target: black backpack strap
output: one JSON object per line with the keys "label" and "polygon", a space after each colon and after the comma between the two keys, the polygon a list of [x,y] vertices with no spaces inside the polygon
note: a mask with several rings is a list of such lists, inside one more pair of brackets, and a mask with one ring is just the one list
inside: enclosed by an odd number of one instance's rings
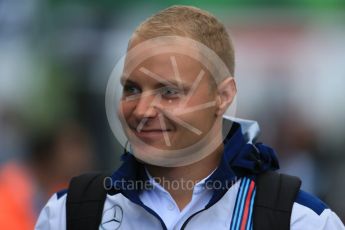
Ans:
{"label": "black backpack strap", "polygon": [[293,204],[300,189],[301,184],[301,180],[299,178],[271,171],[272,172],[266,172],[260,175],[256,179],[256,194],[254,206],[253,218],[253,222],[254,230],[290,230],[290,221]]}
{"label": "black backpack strap", "polygon": [[77,230],[75,229],[91,230],[98,229],[101,221],[102,217],[104,202],[106,198],[106,190],[104,184],[104,178],[110,174],[102,173],[90,173],[75,177],[71,180],[67,196],[66,211],[66,224],[67,230]]}

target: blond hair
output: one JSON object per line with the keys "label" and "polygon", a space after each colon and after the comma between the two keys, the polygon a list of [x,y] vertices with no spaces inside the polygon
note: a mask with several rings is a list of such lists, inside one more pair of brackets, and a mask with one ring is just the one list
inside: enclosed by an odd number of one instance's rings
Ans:
{"label": "blond hair", "polygon": [[149,39],[161,36],[170,36],[172,35],[188,37],[202,43],[215,52],[220,57],[227,67],[231,75],[234,76],[234,51],[232,43],[224,25],[215,17],[209,13],[196,7],[186,6],[172,6],[165,9],[150,17],[138,26],[134,33],[134,35],[138,36],[143,39]]}

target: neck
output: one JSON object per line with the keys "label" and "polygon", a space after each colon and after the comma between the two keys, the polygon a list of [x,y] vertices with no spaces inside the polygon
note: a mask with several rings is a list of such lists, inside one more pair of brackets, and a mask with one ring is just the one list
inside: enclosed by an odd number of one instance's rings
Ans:
{"label": "neck", "polygon": [[[224,147],[222,143],[215,151],[201,160],[192,164],[184,166],[178,167],[165,167],[150,165],[145,165],[150,174],[168,191],[175,201],[181,210],[189,203],[192,197],[193,191],[193,186],[190,186],[191,182],[194,185],[198,182],[206,177],[213,171],[216,169],[222,156]],[[179,185],[180,186],[176,186],[176,180]]]}

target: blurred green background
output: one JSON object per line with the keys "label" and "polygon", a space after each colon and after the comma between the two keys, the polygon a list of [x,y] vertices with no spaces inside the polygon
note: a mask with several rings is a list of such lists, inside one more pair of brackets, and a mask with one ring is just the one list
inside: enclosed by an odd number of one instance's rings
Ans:
{"label": "blurred green background", "polygon": [[[158,11],[174,4],[192,5],[211,12],[224,23],[233,39],[236,53],[236,77],[238,85],[238,117],[258,120],[262,130],[261,140],[276,149],[281,160],[282,171],[299,176],[304,180],[303,189],[320,196],[345,221],[345,215],[345,184],[343,178],[345,174],[345,24],[345,0],[232,0],[168,1],[62,0],[0,0],[0,195],[4,187],[13,185],[12,181],[1,182],[2,175],[14,175],[25,179],[18,185],[31,191],[34,203],[28,223],[28,227],[52,192],[65,186],[71,176],[87,171],[113,169],[117,167],[122,150],[110,130],[105,113],[105,91],[108,78],[116,62],[125,53],[128,40],[132,32],[141,21]],[[0,228],[6,219],[0,202]]]}

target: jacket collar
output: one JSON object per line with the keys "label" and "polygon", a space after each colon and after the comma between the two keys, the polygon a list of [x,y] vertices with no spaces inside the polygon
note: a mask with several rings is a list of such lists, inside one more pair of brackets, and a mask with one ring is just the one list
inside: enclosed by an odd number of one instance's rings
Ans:
{"label": "jacket collar", "polygon": [[[260,143],[256,143],[256,139],[259,132],[257,123],[253,121],[244,120],[232,118],[225,118],[225,124],[231,122],[231,128],[224,141],[224,153],[218,167],[206,181],[207,188],[213,190],[213,195],[207,207],[212,205],[218,201],[232,185],[240,178],[245,176],[252,177],[263,172],[270,170],[275,170],[279,168],[279,164],[275,153],[273,149]],[[125,152],[122,157],[123,164],[118,170],[113,173],[111,177],[114,186],[121,191],[121,193],[134,202],[140,205],[143,205],[139,198],[140,193],[142,188],[134,187],[130,183],[141,181],[140,186],[149,180],[145,171],[144,165],[138,161],[132,154]]]}

